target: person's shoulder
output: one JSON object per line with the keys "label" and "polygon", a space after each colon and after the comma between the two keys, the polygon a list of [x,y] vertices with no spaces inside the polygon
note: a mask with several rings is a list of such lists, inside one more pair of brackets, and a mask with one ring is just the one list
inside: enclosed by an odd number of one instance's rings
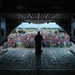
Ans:
{"label": "person's shoulder", "polygon": [[42,35],[41,34],[41,36],[42,36]]}
{"label": "person's shoulder", "polygon": [[37,37],[39,35],[34,36]]}

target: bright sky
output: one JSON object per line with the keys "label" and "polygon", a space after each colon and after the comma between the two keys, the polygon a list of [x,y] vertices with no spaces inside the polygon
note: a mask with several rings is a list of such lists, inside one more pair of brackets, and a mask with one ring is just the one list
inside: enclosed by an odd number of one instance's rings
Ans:
{"label": "bright sky", "polygon": [[44,28],[42,27],[47,28],[60,28],[55,22],[47,23],[49,24],[45,23],[43,24],[39,24],[29,23],[31,24],[23,22],[22,21],[22,25],[21,23],[18,27],[23,28]]}

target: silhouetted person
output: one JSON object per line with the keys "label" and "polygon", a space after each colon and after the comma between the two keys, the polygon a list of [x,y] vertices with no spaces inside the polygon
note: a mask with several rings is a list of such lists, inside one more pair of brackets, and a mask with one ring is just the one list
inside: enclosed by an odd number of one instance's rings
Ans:
{"label": "silhouetted person", "polygon": [[41,47],[41,42],[43,38],[42,35],[41,36],[39,31],[37,35],[36,34],[34,41],[35,39],[35,52],[36,54],[40,54],[42,52]]}

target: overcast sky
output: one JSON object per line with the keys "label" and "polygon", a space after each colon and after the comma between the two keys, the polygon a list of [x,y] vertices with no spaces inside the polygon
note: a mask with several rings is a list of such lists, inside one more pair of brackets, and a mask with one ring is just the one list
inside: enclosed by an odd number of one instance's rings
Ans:
{"label": "overcast sky", "polygon": [[22,25],[21,23],[18,27],[23,28],[44,28],[42,27],[47,28],[60,28],[56,23],[52,22],[48,24],[47,23],[41,24],[37,24],[29,23],[31,24],[23,22],[22,21]]}

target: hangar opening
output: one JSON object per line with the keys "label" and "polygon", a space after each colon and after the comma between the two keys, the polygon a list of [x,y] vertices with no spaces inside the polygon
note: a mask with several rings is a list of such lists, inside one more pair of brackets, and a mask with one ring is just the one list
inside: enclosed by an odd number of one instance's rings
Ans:
{"label": "hangar opening", "polygon": [[13,48],[21,47],[22,48],[35,48],[35,40],[34,39],[38,32],[39,30],[40,32],[40,33],[43,37],[42,44],[41,42],[42,45],[41,46],[45,48],[54,48],[59,47],[57,48],[71,47],[72,46],[72,42],[70,41],[70,37],[65,30],[56,24],[55,22],[47,23],[40,24],[28,23],[23,22],[23,23],[18,26],[18,27],[14,29],[8,37],[7,39],[7,43],[6,41],[2,46],[3,48],[8,46],[9,49],[10,47]]}

